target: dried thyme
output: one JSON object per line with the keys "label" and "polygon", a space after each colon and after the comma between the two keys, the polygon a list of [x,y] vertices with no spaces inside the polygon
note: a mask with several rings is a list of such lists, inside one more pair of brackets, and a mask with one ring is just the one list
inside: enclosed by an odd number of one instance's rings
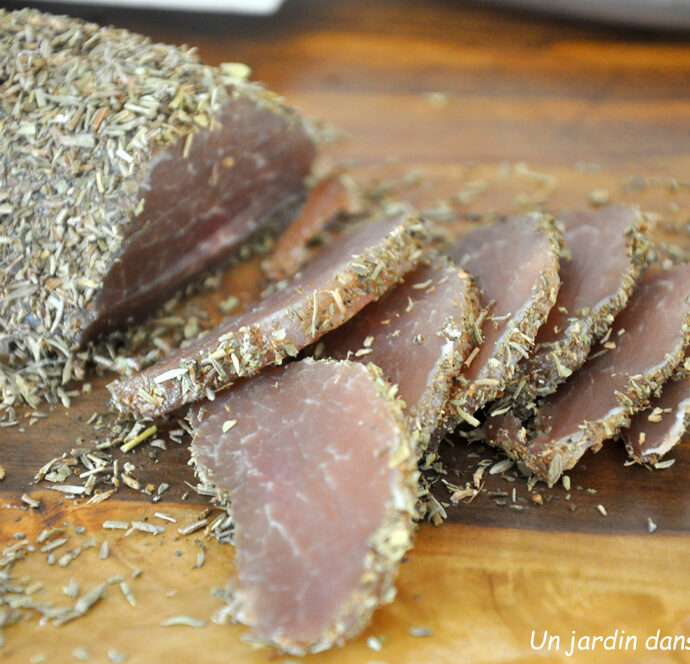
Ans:
{"label": "dried thyme", "polygon": [[193,533],[200,529],[205,527],[208,523],[208,519],[204,518],[193,522],[186,525],[177,529],[181,535],[188,535]]}

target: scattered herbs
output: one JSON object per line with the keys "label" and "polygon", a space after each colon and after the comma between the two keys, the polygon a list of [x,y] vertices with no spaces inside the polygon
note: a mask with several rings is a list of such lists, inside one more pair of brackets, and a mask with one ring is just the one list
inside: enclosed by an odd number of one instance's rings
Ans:
{"label": "scattered herbs", "polygon": [[186,626],[200,628],[206,626],[206,622],[202,620],[184,615],[180,615],[171,617],[161,622],[161,626],[167,627],[172,626]]}

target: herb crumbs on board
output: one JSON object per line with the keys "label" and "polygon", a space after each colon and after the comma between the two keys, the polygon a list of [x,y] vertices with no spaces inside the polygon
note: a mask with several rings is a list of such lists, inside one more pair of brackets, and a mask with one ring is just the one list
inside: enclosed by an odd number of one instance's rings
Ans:
{"label": "herb crumbs on board", "polygon": [[116,529],[125,530],[129,529],[130,525],[129,521],[107,520],[102,523],[102,527],[105,529]]}
{"label": "herb crumbs on board", "polygon": [[171,617],[161,622],[160,625],[165,627],[176,626],[185,626],[199,628],[205,627],[207,623],[204,621],[190,616],[182,615]]}
{"label": "herb crumbs on board", "polygon": [[204,518],[188,524],[177,529],[179,534],[184,535],[188,535],[193,533],[200,529],[205,527],[208,523],[208,519]]}
{"label": "herb crumbs on board", "polygon": [[417,626],[412,626],[409,630],[410,635],[416,637],[427,637],[433,635],[433,631],[429,628]]}

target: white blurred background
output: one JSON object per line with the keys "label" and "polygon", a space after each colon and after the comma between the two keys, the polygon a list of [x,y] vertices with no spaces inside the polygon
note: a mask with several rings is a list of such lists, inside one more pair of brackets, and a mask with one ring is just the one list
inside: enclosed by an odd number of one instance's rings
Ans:
{"label": "white blurred background", "polygon": [[[284,0],[70,0],[70,4],[112,6],[121,8],[136,7],[156,9],[214,12],[224,12],[265,15],[274,13],[282,4]],[[59,2],[65,5],[65,0],[43,0],[43,2]],[[0,2],[0,6],[4,3]]]}

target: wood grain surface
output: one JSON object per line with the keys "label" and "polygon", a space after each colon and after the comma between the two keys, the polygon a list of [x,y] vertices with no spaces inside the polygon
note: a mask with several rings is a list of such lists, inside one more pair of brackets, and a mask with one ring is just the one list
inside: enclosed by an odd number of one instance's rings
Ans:
{"label": "wood grain surface", "polygon": [[[260,19],[70,7],[69,13],[151,34],[157,40],[195,45],[207,62],[247,61],[255,76],[310,115],[337,129],[340,139],[324,149],[320,168],[345,163],[369,187],[374,181],[424,208],[450,210],[455,226],[529,207],[552,209],[589,205],[593,190],[615,201],[637,203],[660,220],[657,234],[686,245],[690,215],[690,47],[684,36],[618,30],[582,23],[565,23],[458,2],[315,2],[291,0],[277,17]],[[378,612],[366,634],[344,648],[306,658],[315,662],[690,662],[690,641],[683,651],[646,650],[645,639],[657,633],[690,636],[690,446],[686,442],[671,455],[677,463],[663,472],[624,466],[625,456],[619,444],[610,443],[597,455],[588,454],[571,474],[571,491],[538,485],[531,493],[515,471],[484,476],[484,489],[471,503],[452,506],[442,479],[463,486],[483,459],[500,459],[490,450],[457,442],[440,450],[445,473],[434,482],[434,493],[446,507],[448,522],[439,528],[421,525],[415,548],[401,569],[398,600]],[[103,504],[87,507],[31,482],[42,463],[98,436],[86,419],[107,407],[106,376],[93,376],[93,392],[75,400],[69,411],[59,405],[39,422],[0,430],[0,463],[7,473],[0,485],[0,547],[32,543],[43,528],[64,523],[70,537],[65,550],[93,536],[97,543],[64,568],[46,563],[46,553],[32,552],[12,569],[13,581],[44,584],[35,596],[66,603],[60,589],[73,577],[85,591],[113,575],[124,573],[138,602],[131,608],[115,583],[87,616],[58,628],[31,618],[5,629],[0,661],[71,662],[75,647],[87,648],[94,662],[109,662],[108,649],[127,654],[127,662],[253,662],[290,660],[241,641],[246,628],[213,625],[209,618],[221,604],[209,591],[224,584],[232,568],[232,549],[198,533],[180,537],[175,527],[193,520],[208,504],[184,483],[194,483],[185,442],[163,451],[144,445],[129,454],[141,484],[171,484],[160,502],[125,487]],[[260,293],[258,259],[227,271],[219,292],[198,299],[217,318],[217,303],[234,292],[246,303]],[[616,628],[639,637],[636,651],[583,651],[567,657],[571,634],[609,636]],[[166,527],[162,535],[102,530],[105,519],[145,519]],[[561,651],[536,652],[529,645],[533,629],[538,642],[545,629],[561,637]],[[208,622],[204,628],[160,626],[162,620],[183,613]],[[39,510],[28,510],[19,499],[25,491],[43,503]],[[110,558],[97,559],[102,540],[110,541]],[[204,566],[192,569],[202,543],[207,554]],[[174,516],[177,525],[154,518],[156,510]],[[429,628],[431,636],[412,637],[412,627]],[[366,638],[381,637],[381,651],[372,650]],[[659,529],[648,533],[649,518]],[[10,9],[27,3],[7,2]]]}

